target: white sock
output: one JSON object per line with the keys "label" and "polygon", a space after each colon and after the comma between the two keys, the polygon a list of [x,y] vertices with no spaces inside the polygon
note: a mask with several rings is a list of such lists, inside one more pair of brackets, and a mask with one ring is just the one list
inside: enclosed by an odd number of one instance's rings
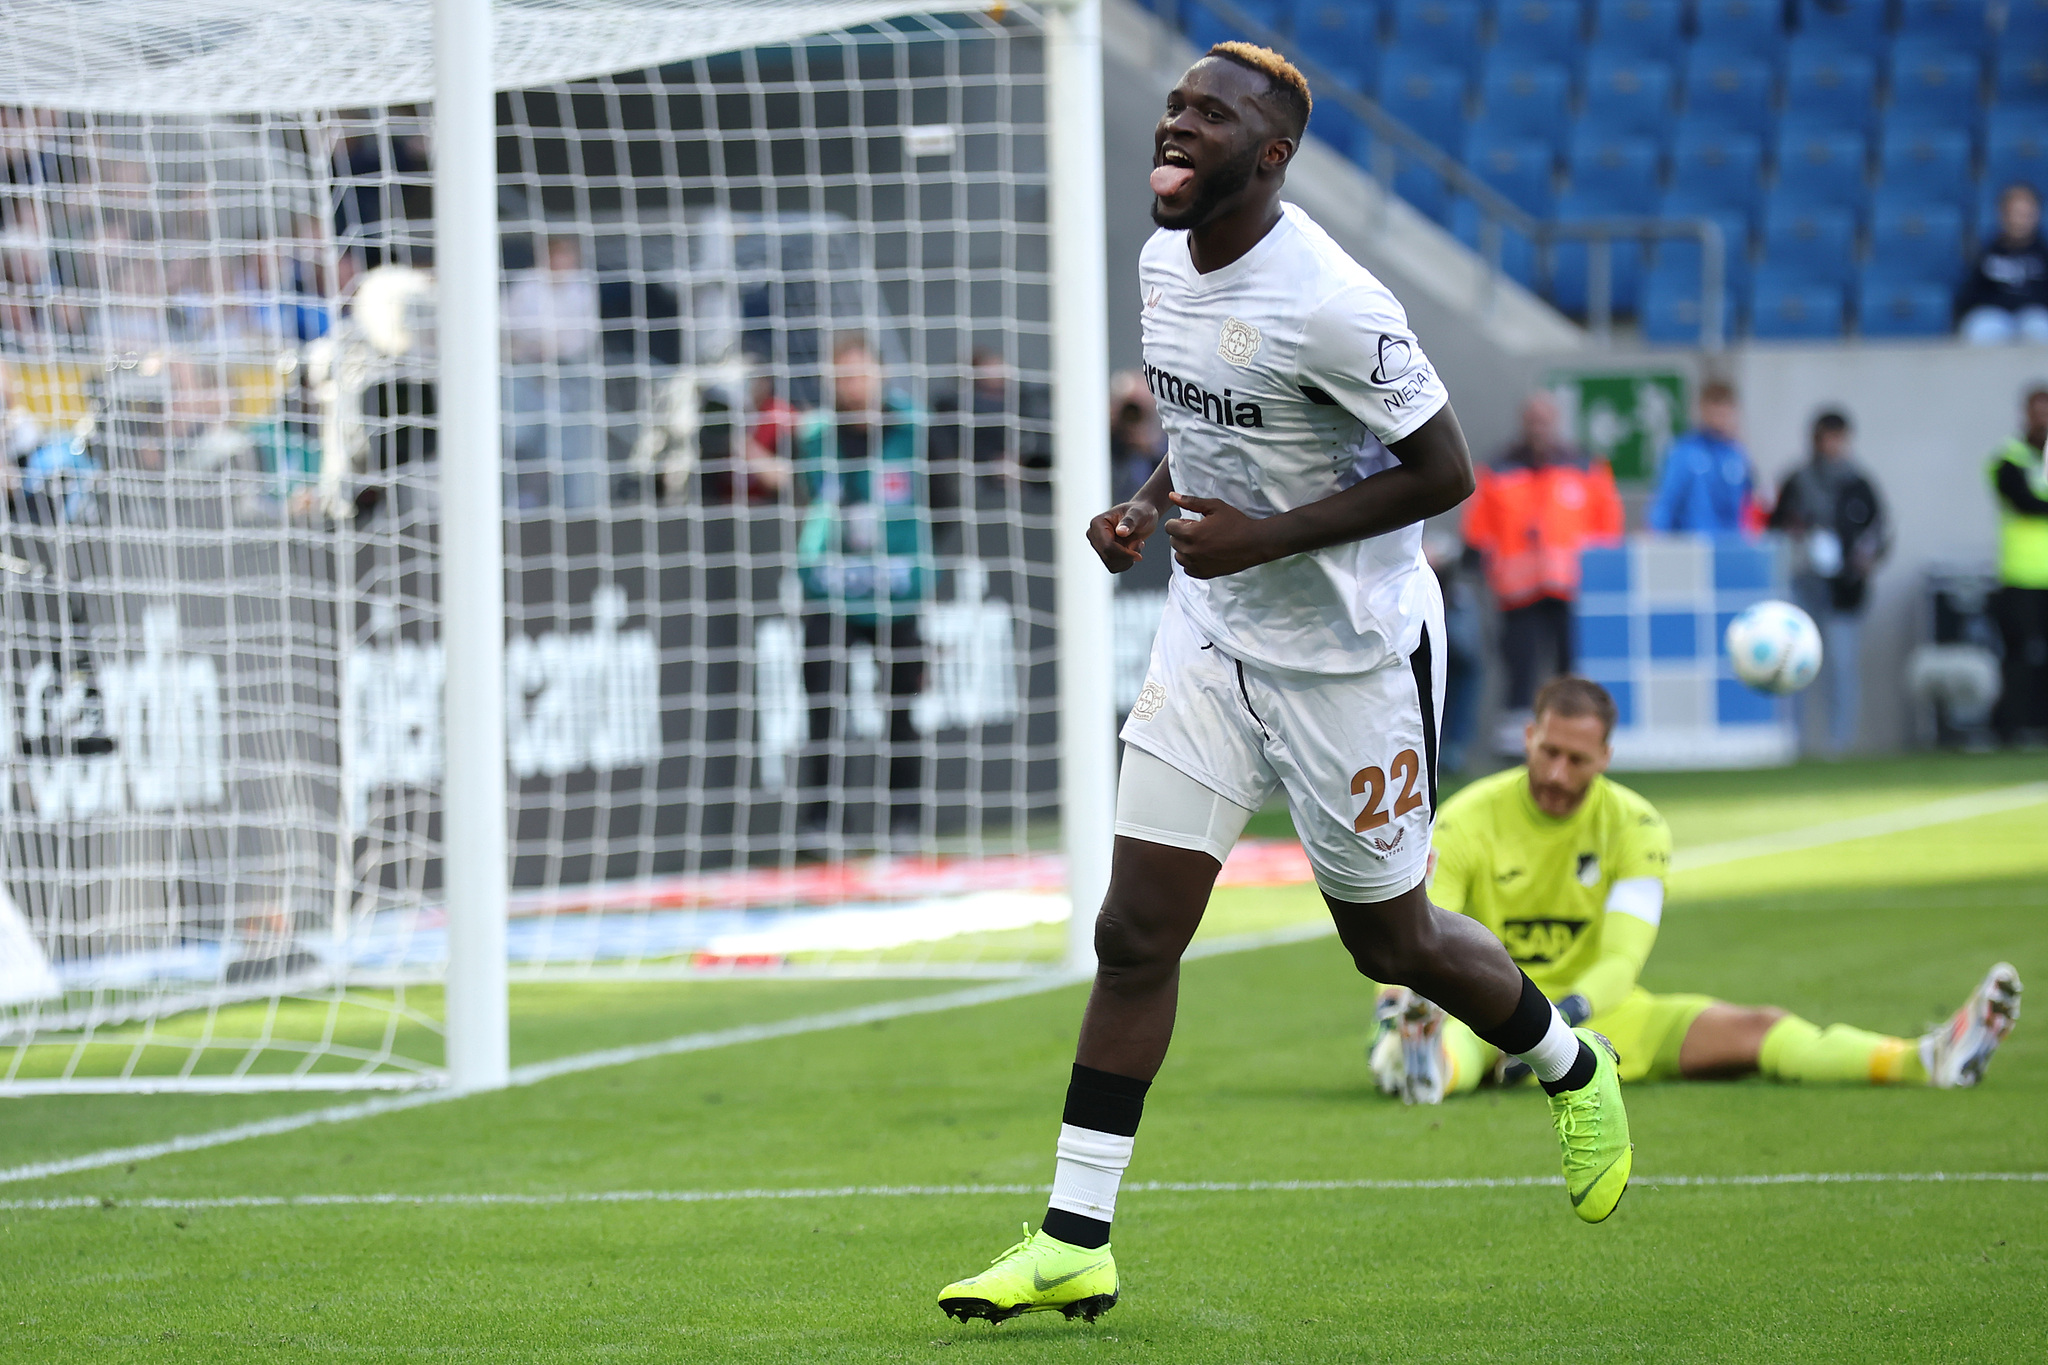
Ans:
{"label": "white sock", "polygon": [[1540,1081],[1553,1082],[1565,1076],[1577,1060],[1581,1043],[1561,1014],[1553,1006],[1549,1026],[1542,1040],[1532,1049],[1519,1055],[1520,1059],[1530,1066]]}
{"label": "white sock", "polygon": [[1062,1124],[1056,1150],[1058,1156],[1049,1206],[1106,1223],[1113,1220],[1117,1192],[1134,1147],[1134,1138]]}

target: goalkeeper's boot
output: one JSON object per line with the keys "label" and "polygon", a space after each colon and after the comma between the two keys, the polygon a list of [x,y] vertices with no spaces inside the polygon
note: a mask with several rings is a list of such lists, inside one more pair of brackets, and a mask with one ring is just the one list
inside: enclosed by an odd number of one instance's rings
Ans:
{"label": "goalkeeper's boot", "polygon": [[1391,1096],[1401,1095],[1403,1088],[1404,1071],[1399,1021],[1411,994],[1405,987],[1387,986],[1381,988],[1375,1001],[1374,1028],[1368,1047],[1368,1060],[1376,1086],[1381,1093]]}
{"label": "goalkeeper's boot", "polygon": [[1109,1245],[1091,1249],[1076,1247],[1030,1229],[1026,1224],[1026,1238],[997,1257],[985,1271],[947,1286],[939,1293],[939,1305],[946,1314],[963,1322],[979,1317],[996,1324],[1028,1312],[1059,1311],[1070,1320],[1078,1316],[1092,1322],[1117,1302],[1120,1283]]}
{"label": "goalkeeper's boot", "polygon": [[1401,1097],[1406,1104],[1440,1104],[1449,1089],[1452,1062],[1445,1045],[1444,1028],[1449,1016],[1432,1002],[1411,992],[1398,1024],[1403,1074]]}
{"label": "goalkeeper's boot", "polygon": [[1582,1087],[1549,1097],[1554,1125],[1559,1136],[1566,1188],[1575,1212],[1584,1222],[1600,1223],[1614,1211],[1626,1188],[1633,1165],[1628,1121],[1621,1095],[1616,1054],[1607,1038],[1583,1026],[1573,1033],[1592,1050],[1596,1062],[1594,1078]]}
{"label": "goalkeeper's boot", "polygon": [[1966,1003],[1943,1025],[1929,1032],[1920,1041],[1921,1056],[1931,1085],[1940,1089],[1977,1085],[1994,1051],[2015,1026],[2020,1012],[2022,984],[2015,968],[2006,962],[1994,965]]}

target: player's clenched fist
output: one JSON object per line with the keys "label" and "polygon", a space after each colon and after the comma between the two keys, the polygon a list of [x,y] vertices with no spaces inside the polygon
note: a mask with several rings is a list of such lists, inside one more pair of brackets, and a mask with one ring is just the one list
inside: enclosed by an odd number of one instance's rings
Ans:
{"label": "player's clenched fist", "polygon": [[1199,580],[1227,576],[1274,559],[1262,522],[1217,499],[1185,496],[1175,492],[1170,497],[1175,506],[1198,515],[1171,520],[1166,527],[1177,561],[1190,576]]}
{"label": "player's clenched fist", "polygon": [[1144,543],[1157,527],[1160,518],[1158,508],[1151,502],[1140,499],[1118,505],[1092,519],[1088,528],[1088,539],[1110,572],[1121,573],[1140,561]]}

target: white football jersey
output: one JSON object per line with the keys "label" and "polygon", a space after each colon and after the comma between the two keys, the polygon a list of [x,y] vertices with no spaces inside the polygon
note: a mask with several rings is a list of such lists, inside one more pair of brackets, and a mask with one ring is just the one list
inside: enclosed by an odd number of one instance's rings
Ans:
{"label": "white football jersey", "polygon": [[[1408,435],[1446,404],[1447,395],[1392,293],[1297,207],[1286,203],[1281,221],[1241,259],[1205,275],[1193,269],[1185,232],[1160,230],[1146,243],[1140,263],[1145,374],[1167,433],[1174,491],[1223,501],[1257,519],[1324,499],[1397,462],[1385,446]],[[1422,525],[1418,523],[1383,535],[1286,558],[1213,580],[1193,580],[1174,564],[1171,595],[1202,633],[1229,654],[1272,667],[1319,673],[1358,673],[1413,652],[1435,587],[1421,553]]]}

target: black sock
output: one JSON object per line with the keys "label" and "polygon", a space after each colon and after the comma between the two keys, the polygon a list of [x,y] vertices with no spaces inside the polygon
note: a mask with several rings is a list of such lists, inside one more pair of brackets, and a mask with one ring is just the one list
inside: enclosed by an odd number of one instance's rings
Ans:
{"label": "black sock", "polygon": [[1519,1056],[1536,1048],[1543,1040],[1549,1029],[1554,1008],[1550,1001],[1525,973],[1521,973],[1522,983],[1521,997],[1508,1019],[1489,1030],[1474,1029],[1475,1034],[1485,1043],[1510,1056]]}
{"label": "black sock", "polygon": [[1579,1055],[1568,1072],[1554,1082],[1539,1082],[1546,1093],[1553,1096],[1568,1091],[1582,1088],[1591,1082],[1595,1073],[1597,1060],[1592,1050],[1581,1040],[1579,1050]]}
{"label": "black sock", "polygon": [[[1127,1138],[1135,1136],[1150,1082],[1094,1069],[1077,1063],[1073,1067],[1062,1118],[1064,1125]],[[1109,1243],[1111,1223],[1056,1207],[1049,1207],[1041,1226],[1046,1235],[1076,1247],[1095,1248]]]}

